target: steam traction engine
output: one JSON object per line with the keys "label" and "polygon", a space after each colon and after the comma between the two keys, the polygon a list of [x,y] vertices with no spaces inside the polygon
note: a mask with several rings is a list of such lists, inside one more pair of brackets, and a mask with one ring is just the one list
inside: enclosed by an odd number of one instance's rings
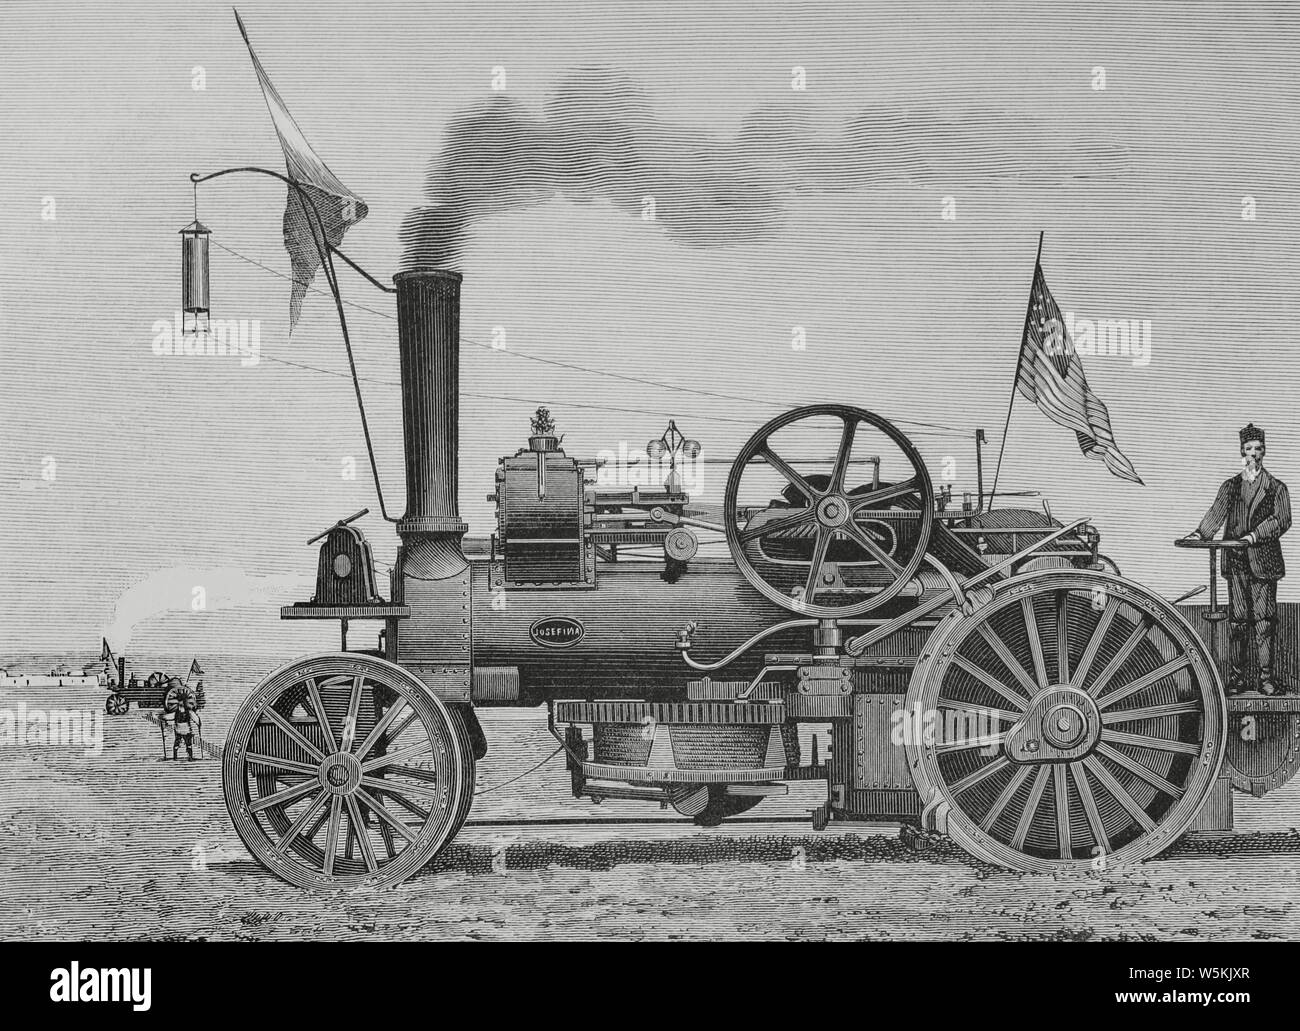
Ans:
{"label": "steam traction engine", "polygon": [[[733,462],[720,511],[694,507],[674,476],[661,489],[592,490],[592,464],[569,456],[545,423],[496,472],[497,534],[472,548],[457,510],[459,274],[422,268],[396,275],[408,500],[389,602],[378,593],[366,538],[346,520],[323,534],[316,598],[284,609],[287,617],[383,620],[382,650],[319,655],[289,663],[259,684],[235,718],[224,757],[224,794],[238,834],[265,868],[301,887],[395,884],[416,871],[451,840],[466,818],[486,741],[474,711],[481,706],[549,706],[551,732],[564,744],[575,796],[655,801],[707,825],[744,811],[797,780],[825,781],[828,797],[812,821],[898,822],[919,843],[945,833],[978,858],[1020,871],[1055,871],[1150,858],[1191,827],[1222,826],[1226,709],[1215,656],[1176,606],[1104,569],[1086,523],[988,527],[994,549],[971,513],[945,515],[917,450],[891,423],[861,408],[822,404],[785,413],[757,431]],[[725,540],[730,557],[706,555],[705,543]]]}

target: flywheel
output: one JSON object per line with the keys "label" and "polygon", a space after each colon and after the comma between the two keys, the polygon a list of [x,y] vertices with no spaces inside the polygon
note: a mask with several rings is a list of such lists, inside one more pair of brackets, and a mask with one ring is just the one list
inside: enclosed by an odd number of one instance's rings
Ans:
{"label": "flywheel", "polygon": [[[898,594],[913,577],[924,558],[934,517],[933,488],[922,458],[908,438],[889,422],[861,408],[823,403],[789,411],[766,424],[743,446],[730,471],[724,501],[724,522],[731,555],[744,576],[765,597],[789,609],[812,616],[846,618],[873,610]],[[764,507],[742,503],[750,497],[772,497]]]}

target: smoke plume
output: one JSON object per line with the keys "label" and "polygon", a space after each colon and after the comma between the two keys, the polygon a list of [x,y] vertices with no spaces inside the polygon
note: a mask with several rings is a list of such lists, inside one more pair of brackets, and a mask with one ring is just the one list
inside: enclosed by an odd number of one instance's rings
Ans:
{"label": "smoke plume", "polygon": [[487,218],[560,199],[578,203],[605,202],[618,211],[641,219],[652,199],[654,220],[670,238],[688,246],[709,247],[751,242],[779,231],[788,221],[792,201],[802,193],[856,190],[897,183],[942,187],[947,193],[1007,180],[1026,186],[1051,186],[1075,179],[1110,178],[1128,171],[1127,151],[1118,145],[1098,142],[1016,112],[966,106],[952,110],[878,104],[833,125],[819,124],[813,103],[805,98],[754,108],[733,137],[719,137],[661,118],[639,84],[606,69],[575,72],[551,93],[538,116],[504,93],[473,106],[453,119],[440,152],[432,159],[425,178],[426,204],[409,211],[401,228],[405,265],[459,266],[471,231]]}
{"label": "smoke plume", "polygon": [[122,653],[129,649],[135,629],[148,621],[170,614],[191,612],[196,615],[235,608],[246,605],[272,603],[291,589],[299,589],[314,582],[314,577],[298,574],[275,576],[251,575],[236,569],[195,569],[175,568],[155,572],[142,581],[126,589],[117,600],[110,624],[102,632],[115,652]]}

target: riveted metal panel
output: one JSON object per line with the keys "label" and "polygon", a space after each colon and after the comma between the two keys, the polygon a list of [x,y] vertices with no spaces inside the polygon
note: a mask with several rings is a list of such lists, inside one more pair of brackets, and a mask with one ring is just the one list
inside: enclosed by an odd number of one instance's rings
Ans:
{"label": "riveted metal panel", "polygon": [[904,712],[904,696],[900,694],[859,694],[854,697],[853,730],[853,787],[859,789],[888,789],[911,788],[914,784],[908,768],[904,745],[893,741],[893,731],[897,723],[894,714]]}

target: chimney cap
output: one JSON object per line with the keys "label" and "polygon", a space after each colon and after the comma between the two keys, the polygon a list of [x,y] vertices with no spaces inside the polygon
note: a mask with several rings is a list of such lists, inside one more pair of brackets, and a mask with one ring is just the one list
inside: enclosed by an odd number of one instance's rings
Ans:
{"label": "chimney cap", "polygon": [[451,279],[457,282],[462,281],[463,277],[461,273],[453,270],[432,266],[418,266],[401,270],[393,275],[393,282],[397,283],[407,279],[418,278],[436,278]]}

